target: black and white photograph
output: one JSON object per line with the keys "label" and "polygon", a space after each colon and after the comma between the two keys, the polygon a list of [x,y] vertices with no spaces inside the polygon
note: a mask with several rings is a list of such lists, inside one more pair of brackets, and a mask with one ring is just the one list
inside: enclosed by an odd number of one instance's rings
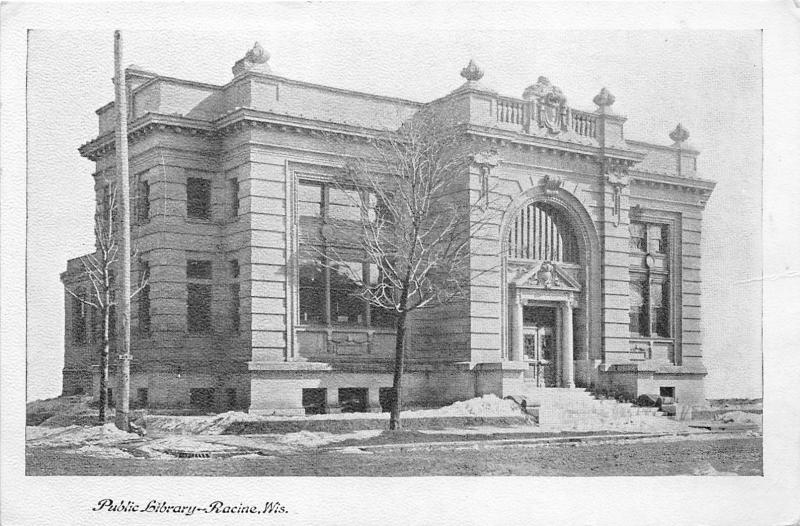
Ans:
{"label": "black and white photograph", "polygon": [[271,523],[290,524],[798,524],[800,477],[797,405],[798,346],[797,181],[798,107],[797,8],[785,3],[744,3],[724,14],[707,5],[404,2],[230,3],[3,5],[3,283],[3,524]]}

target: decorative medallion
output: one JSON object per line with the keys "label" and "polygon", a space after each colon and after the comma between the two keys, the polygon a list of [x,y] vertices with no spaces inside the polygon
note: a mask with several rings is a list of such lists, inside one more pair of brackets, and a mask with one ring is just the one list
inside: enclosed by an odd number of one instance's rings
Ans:
{"label": "decorative medallion", "polygon": [[560,88],[551,84],[549,80],[545,76],[540,76],[536,83],[530,86],[523,91],[523,99],[532,100],[537,118],[538,126],[547,128],[552,133],[557,133],[567,130],[569,117],[569,110],[566,104],[567,100]]}

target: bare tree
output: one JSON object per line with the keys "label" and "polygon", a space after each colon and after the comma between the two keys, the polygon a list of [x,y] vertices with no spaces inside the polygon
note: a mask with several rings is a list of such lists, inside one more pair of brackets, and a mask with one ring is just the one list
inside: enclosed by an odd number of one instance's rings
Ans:
{"label": "bare tree", "polygon": [[372,307],[393,312],[396,317],[396,330],[392,403],[389,429],[400,429],[401,394],[406,354],[409,313],[422,308],[445,305],[462,298],[469,282],[476,275],[470,268],[472,234],[489,224],[488,194],[469,190],[470,142],[462,127],[431,111],[422,111],[396,131],[383,133],[366,140],[366,147],[355,154],[353,148],[341,147],[345,174],[334,183],[360,212],[358,221],[335,221],[321,259],[323,265],[341,272],[349,268],[353,250],[357,250],[378,273],[377,279],[365,280],[359,274],[349,277],[358,287],[358,292]]}
{"label": "bare tree", "polygon": [[[116,184],[106,182],[104,189],[104,197],[97,207],[94,220],[95,252],[81,257],[82,276],[89,286],[90,291],[88,295],[79,294],[67,287],[67,292],[83,304],[94,309],[93,315],[99,314],[101,318],[101,338],[99,350],[100,379],[99,406],[99,422],[105,423],[108,406],[107,393],[108,393],[109,355],[112,325],[115,321],[112,317],[112,311],[116,305],[115,270],[118,264],[119,246],[118,233]],[[147,286],[149,276],[142,272],[138,287],[131,293],[131,299]]]}

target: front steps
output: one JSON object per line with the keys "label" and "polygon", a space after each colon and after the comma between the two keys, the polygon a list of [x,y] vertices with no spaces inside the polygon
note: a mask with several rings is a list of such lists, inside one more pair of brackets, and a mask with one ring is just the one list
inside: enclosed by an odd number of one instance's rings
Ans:
{"label": "front steps", "polygon": [[538,405],[538,421],[540,426],[567,429],[634,429],[667,431],[678,430],[684,426],[680,423],[666,417],[654,407],[639,407],[629,403],[622,403],[615,400],[602,400],[594,398],[592,393],[582,388],[540,388],[526,385],[520,395],[526,398],[529,409]]}

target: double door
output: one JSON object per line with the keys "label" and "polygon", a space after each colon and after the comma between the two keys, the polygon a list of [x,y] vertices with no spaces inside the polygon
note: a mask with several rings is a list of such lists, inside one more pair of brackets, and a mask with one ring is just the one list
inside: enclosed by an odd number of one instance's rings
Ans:
{"label": "double door", "polygon": [[555,327],[551,325],[538,326],[534,325],[523,327],[524,351],[524,357],[531,365],[531,375],[539,387],[556,387],[556,334]]}

